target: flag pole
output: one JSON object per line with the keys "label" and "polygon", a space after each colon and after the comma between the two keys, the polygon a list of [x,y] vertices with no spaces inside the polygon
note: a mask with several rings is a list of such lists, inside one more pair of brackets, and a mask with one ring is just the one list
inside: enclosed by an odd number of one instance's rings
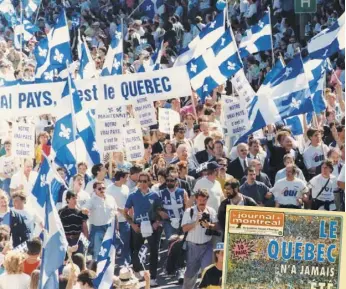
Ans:
{"label": "flag pole", "polygon": [[23,43],[23,36],[24,32],[23,19],[23,0],[20,0],[20,25],[21,29],[20,34],[20,63],[20,72],[21,70],[23,74],[23,66],[22,59],[23,61],[22,53],[23,47],[22,49]]}
{"label": "flag pole", "polygon": [[42,0],[40,2],[40,4],[38,8],[36,13],[34,25],[36,25],[36,23],[38,19],[38,17],[42,3]]}
{"label": "flag pole", "polygon": [[269,22],[271,37],[271,42],[272,58],[272,67],[274,67],[275,63],[275,57],[274,53],[273,40],[272,28],[271,15],[271,10],[269,6],[266,8],[268,9],[269,17]]}
{"label": "flag pole", "polygon": [[146,1],[144,0],[142,0],[135,9],[131,12],[129,16],[127,16],[127,20],[128,19],[133,15],[135,11],[137,11],[140,6]]}
{"label": "flag pole", "polygon": [[78,162],[77,151],[76,136],[77,128],[76,130],[75,113],[73,98],[72,89],[71,75],[69,69],[69,62],[67,59],[66,64],[68,73],[68,77],[69,95],[71,103],[72,124],[72,134],[74,145],[74,147],[76,159]]}

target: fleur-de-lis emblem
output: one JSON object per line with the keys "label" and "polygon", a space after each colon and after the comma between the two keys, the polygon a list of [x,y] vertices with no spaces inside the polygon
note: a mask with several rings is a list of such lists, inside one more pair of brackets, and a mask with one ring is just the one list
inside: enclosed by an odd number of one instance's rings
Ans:
{"label": "fleur-de-lis emblem", "polygon": [[103,257],[104,257],[107,252],[107,248],[101,247],[99,255]]}
{"label": "fleur-de-lis emblem", "polygon": [[287,78],[291,73],[293,69],[292,67],[287,67],[284,74]]}
{"label": "fleur-de-lis emblem", "polygon": [[113,113],[114,109],[112,108],[108,108],[109,113]]}
{"label": "fleur-de-lis emblem", "polygon": [[53,59],[60,63],[61,65],[63,60],[64,54],[60,53],[58,49],[55,49],[54,54],[55,52],[55,55]]}
{"label": "fleur-de-lis emblem", "polygon": [[216,22],[217,21],[212,21],[214,22],[211,22],[209,27],[213,29],[215,28]]}
{"label": "fleur-de-lis emblem", "polygon": [[96,142],[93,142],[93,144],[92,151],[99,152],[99,150],[97,146]]}
{"label": "fleur-de-lis emblem", "polygon": [[294,98],[292,98],[292,101],[290,105],[293,109],[294,108],[299,109],[299,107],[301,104],[301,100],[297,100]]}
{"label": "fleur-de-lis emblem", "polygon": [[54,71],[53,70],[49,72],[44,72],[44,78],[45,80],[49,80],[53,81],[54,75]]}
{"label": "fleur-de-lis emblem", "polygon": [[63,138],[66,138],[68,141],[70,138],[71,129],[67,127],[66,128],[64,124],[61,124],[60,129],[59,136]]}
{"label": "fleur-de-lis emblem", "polygon": [[41,187],[45,187],[43,186],[47,185],[46,174],[42,174],[44,175],[41,175],[40,182],[41,180],[40,185]]}
{"label": "fleur-de-lis emblem", "polygon": [[120,106],[116,108],[117,113],[118,112],[122,112],[122,107]]}
{"label": "fleur-de-lis emblem", "polygon": [[69,173],[70,171],[74,166],[73,164],[68,164],[70,165],[65,164],[64,166]]}
{"label": "fleur-de-lis emblem", "polygon": [[262,28],[264,27],[264,22],[260,20],[258,23],[258,26]]}
{"label": "fleur-de-lis emblem", "polygon": [[227,64],[228,65],[227,68],[229,70],[235,70],[235,63],[228,61]]}
{"label": "fleur-de-lis emblem", "polygon": [[117,39],[121,39],[121,32],[117,31],[115,31],[115,38]]}
{"label": "fleur-de-lis emblem", "polygon": [[39,56],[42,57],[46,57],[47,53],[47,49],[43,49],[39,46],[38,45]]}
{"label": "fleur-de-lis emblem", "polygon": [[121,63],[115,59],[113,65],[113,66],[117,71],[119,67],[120,67]]}
{"label": "fleur-de-lis emblem", "polygon": [[208,91],[208,84],[204,84],[206,85],[203,85],[203,91],[206,92]]}
{"label": "fleur-de-lis emblem", "polygon": [[225,38],[221,38],[221,46],[224,46],[226,39]]}
{"label": "fleur-de-lis emblem", "polygon": [[146,10],[146,11],[150,11],[151,9],[151,5],[147,5]]}
{"label": "fleur-de-lis emblem", "polygon": [[196,73],[197,71],[197,65],[192,63],[190,69],[190,71]]}

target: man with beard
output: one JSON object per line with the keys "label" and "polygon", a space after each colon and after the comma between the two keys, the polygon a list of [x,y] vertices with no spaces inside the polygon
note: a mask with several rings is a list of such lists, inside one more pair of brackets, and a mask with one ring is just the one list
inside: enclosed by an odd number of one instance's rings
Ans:
{"label": "man with beard", "polygon": [[240,193],[239,190],[240,185],[238,181],[235,179],[226,182],[224,186],[224,192],[227,198],[221,202],[221,203],[218,210],[218,218],[220,227],[224,233],[225,227],[226,209],[227,205],[251,206],[257,206],[257,204],[255,200]]}

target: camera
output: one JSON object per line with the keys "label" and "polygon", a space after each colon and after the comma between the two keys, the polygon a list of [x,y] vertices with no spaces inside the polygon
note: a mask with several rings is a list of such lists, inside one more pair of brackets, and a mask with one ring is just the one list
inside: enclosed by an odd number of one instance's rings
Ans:
{"label": "camera", "polygon": [[[216,231],[211,229],[206,229],[205,235],[210,236],[221,236],[221,232]],[[203,222],[210,222],[210,214],[204,212],[202,215],[201,220],[200,218],[200,224],[203,228],[203,224],[202,226],[201,222],[205,221]]]}
{"label": "camera", "polygon": [[201,226],[203,227],[204,226],[200,223],[205,222],[210,222],[210,214],[204,212],[202,215],[201,219],[199,221]]}
{"label": "camera", "polygon": [[222,235],[221,232],[210,229],[206,229],[205,235],[210,236],[220,236]]}

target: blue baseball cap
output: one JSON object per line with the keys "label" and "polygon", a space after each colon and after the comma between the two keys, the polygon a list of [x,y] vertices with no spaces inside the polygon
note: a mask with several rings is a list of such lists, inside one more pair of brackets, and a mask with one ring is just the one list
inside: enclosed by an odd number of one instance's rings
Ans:
{"label": "blue baseball cap", "polygon": [[224,243],[220,242],[218,243],[217,243],[214,249],[214,251],[223,251],[224,249]]}

